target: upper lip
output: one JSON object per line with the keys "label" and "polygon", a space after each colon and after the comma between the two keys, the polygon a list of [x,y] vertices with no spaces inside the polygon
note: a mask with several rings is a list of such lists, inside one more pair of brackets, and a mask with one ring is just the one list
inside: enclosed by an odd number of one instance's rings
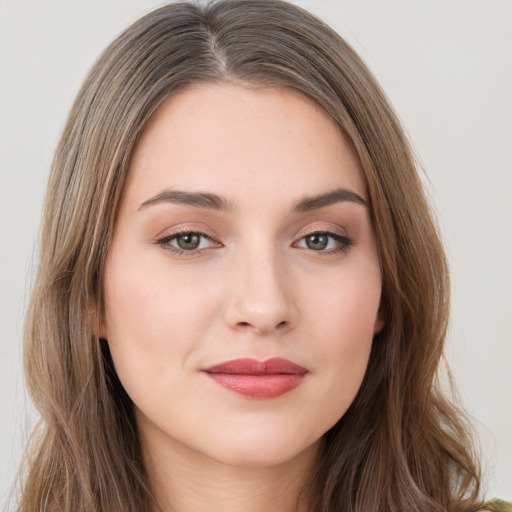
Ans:
{"label": "upper lip", "polygon": [[203,369],[206,373],[212,373],[235,374],[260,376],[264,375],[287,374],[304,374],[308,372],[307,369],[286,359],[276,357],[264,361],[260,361],[250,358],[242,358],[231,360]]}

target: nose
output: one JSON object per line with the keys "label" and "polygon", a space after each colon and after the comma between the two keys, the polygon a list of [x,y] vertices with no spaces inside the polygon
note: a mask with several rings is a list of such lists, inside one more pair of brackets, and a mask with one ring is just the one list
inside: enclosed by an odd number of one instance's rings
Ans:
{"label": "nose", "polygon": [[234,330],[251,332],[261,336],[287,332],[294,327],[298,317],[298,313],[294,300],[293,284],[287,276],[285,265],[274,255],[264,254],[247,256],[242,256],[232,270],[229,297],[227,301],[225,312],[225,321]]}

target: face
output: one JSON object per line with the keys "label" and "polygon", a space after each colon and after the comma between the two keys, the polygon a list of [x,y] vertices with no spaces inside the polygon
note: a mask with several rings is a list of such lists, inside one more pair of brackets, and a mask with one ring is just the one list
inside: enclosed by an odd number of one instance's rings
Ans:
{"label": "face", "polygon": [[300,93],[284,89],[251,90],[231,85],[202,85],[191,87],[168,99],[146,129],[135,152],[123,195],[104,275],[105,319],[101,334],[108,342],[119,378],[134,403],[139,436],[144,443],[233,465],[266,466],[286,462],[318,445],[321,436],[341,418],[353,400],[365,374],[373,337],[380,327],[379,310],[381,279],[376,243],[368,211],[365,187],[357,162],[328,114]]}

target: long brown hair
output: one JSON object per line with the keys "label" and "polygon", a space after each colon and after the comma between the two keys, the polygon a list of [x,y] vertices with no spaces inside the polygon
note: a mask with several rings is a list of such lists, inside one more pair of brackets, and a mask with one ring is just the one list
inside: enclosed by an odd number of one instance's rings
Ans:
{"label": "long brown hair", "polygon": [[47,189],[42,229],[39,266],[25,326],[25,368],[28,388],[42,419],[29,446],[19,511],[57,510],[63,512],[122,512],[156,508],[140,453],[131,402],[118,380],[106,344],[94,334],[103,310],[102,276],[117,209],[133,150],[149,119],[169,95],[188,84],[234,82],[246,87],[286,87],[303,92],[323,107],[334,119],[360,161],[366,183],[381,260],[383,280],[382,310],[386,325],[375,338],[367,372],[360,391],[346,414],[325,436],[325,452],[316,476],[317,495],[310,509],[320,512],[474,511],[479,508],[479,473],[462,413],[442,395],[437,377],[447,327],[449,286],[447,267],[440,239],[427,204],[411,151],[394,111],[369,70],[346,42],[324,23],[302,9],[279,0],[221,0],[205,4],[175,3],[159,8],[134,23],[105,50],[88,75],[74,103],[55,155]]}

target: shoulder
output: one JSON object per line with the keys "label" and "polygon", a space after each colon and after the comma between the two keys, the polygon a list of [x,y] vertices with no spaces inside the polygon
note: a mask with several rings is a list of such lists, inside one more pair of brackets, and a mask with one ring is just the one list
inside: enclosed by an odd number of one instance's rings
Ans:
{"label": "shoulder", "polygon": [[491,500],[493,501],[486,502],[480,512],[488,511],[495,512],[512,512],[512,504],[501,500]]}

